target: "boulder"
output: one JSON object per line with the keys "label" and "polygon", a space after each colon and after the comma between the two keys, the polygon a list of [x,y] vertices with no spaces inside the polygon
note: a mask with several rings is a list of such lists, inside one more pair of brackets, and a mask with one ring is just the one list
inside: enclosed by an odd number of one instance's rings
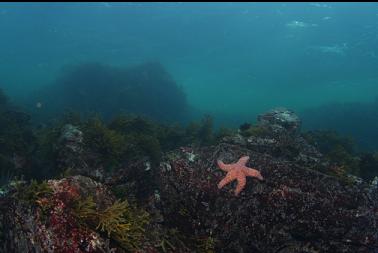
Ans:
{"label": "boulder", "polygon": [[[217,252],[262,252],[266,253],[281,252],[375,252],[378,248],[378,200],[376,191],[368,184],[360,180],[345,181],[321,172],[326,171],[329,165],[323,160],[321,154],[298,134],[292,134],[300,124],[295,115],[280,111],[274,111],[259,118],[270,130],[266,138],[237,136],[225,138],[222,142],[214,146],[197,148],[187,147],[165,154],[159,170],[160,187],[159,191],[163,215],[166,223],[177,227],[186,234],[192,234],[198,237],[212,238]],[[218,190],[217,184],[224,178],[225,173],[217,167],[217,160],[221,160],[225,163],[233,163],[243,156],[250,156],[247,166],[259,170],[265,180],[261,181],[248,177],[246,186],[237,198],[234,194],[236,181]],[[275,132],[279,124],[281,131]],[[277,152],[278,147],[281,151]]]}

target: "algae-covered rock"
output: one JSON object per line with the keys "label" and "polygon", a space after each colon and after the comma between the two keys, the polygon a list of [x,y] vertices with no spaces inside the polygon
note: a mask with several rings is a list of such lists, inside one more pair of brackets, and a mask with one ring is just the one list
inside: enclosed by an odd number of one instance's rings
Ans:
{"label": "algae-covered rock", "polygon": [[144,227],[148,222],[148,214],[140,209],[136,209],[126,200],[117,200],[105,186],[89,178],[81,176],[75,176],[58,180],[50,180],[41,184],[34,182],[29,185],[23,182],[18,182],[13,190],[7,196],[0,198],[2,213],[0,222],[3,232],[1,240],[2,244],[0,252],[126,252],[144,249]]}
{"label": "algae-covered rock", "polygon": [[284,108],[276,108],[269,111],[267,112],[258,116],[258,120],[261,125],[265,125],[270,127],[272,129],[276,129],[278,132],[280,128],[282,128],[291,133],[298,133],[300,129],[301,123],[301,122],[298,116],[292,111],[288,109]]}
{"label": "algae-covered rock", "polygon": [[[298,128],[292,126],[276,128],[277,120],[264,122],[264,127],[269,130],[265,136],[243,136],[239,134],[234,137],[228,137],[218,144],[207,147],[193,148],[185,147],[166,154],[160,164],[159,189],[162,211],[166,224],[176,227],[185,234],[192,234],[199,238],[204,237],[213,238],[215,252],[333,252],[375,252],[378,248],[378,203],[377,192],[374,187],[358,178],[347,182],[339,177],[320,172],[329,170],[330,164],[324,159],[319,151],[293,130]],[[264,182],[247,177],[246,186],[238,197],[234,196],[236,181],[218,190],[217,184],[225,177],[225,173],[217,167],[217,160],[222,160],[225,164],[237,162],[241,156],[250,156],[247,166],[259,170],[264,178]]]}
{"label": "algae-covered rock", "polygon": [[295,161],[304,165],[321,170],[327,162],[316,147],[307,142],[300,133],[300,126],[301,122],[297,115],[293,112],[284,108],[278,108],[267,112],[258,116],[257,124],[253,125],[249,124],[242,125],[240,129],[240,135],[236,135],[232,138],[223,139],[224,141],[233,144],[240,144],[247,147],[251,150],[261,153],[265,153],[277,158],[281,158],[286,160]]}
{"label": "algae-covered rock", "polygon": [[[127,161],[97,177],[102,183],[81,175],[39,183],[18,181],[8,185],[0,195],[0,243],[2,252],[175,252],[262,252],[266,253],[281,252],[352,252],[374,252],[378,250],[378,192],[376,179],[369,183],[357,177],[349,177],[348,182],[340,176],[328,173],[333,165],[291,125],[277,121],[274,113],[257,124],[258,129],[253,129],[251,136],[242,132],[251,128],[246,125],[240,133],[231,133],[202,145],[183,146],[170,151],[161,150],[162,157],[154,161],[147,151],[128,157]],[[90,175],[90,171],[98,168],[91,165],[110,157],[100,156],[102,147],[108,147],[107,154],[118,155],[120,151],[116,147],[120,136],[127,136],[128,141],[137,139],[139,130],[160,141],[164,140],[154,130],[165,131],[142,120],[125,118],[107,126],[98,121],[78,126],[68,125],[59,129],[58,157],[63,165],[77,167],[76,173]],[[250,156],[246,166],[258,170],[265,179],[261,181],[247,176],[245,186],[237,198],[234,194],[237,180],[219,189],[218,184],[227,174],[217,166],[218,159],[229,165],[236,162],[243,156]],[[133,141],[135,151],[140,143],[153,143],[149,141],[138,142]],[[82,158],[88,168],[77,162],[75,157]],[[365,159],[367,168],[375,164]],[[101,136],[93,141],[90,136]]]}
{"label": "algae-covered rock", "polygon": [[[268,154],[259,153],[240,146],[225,143],[214,146],[190,151],[196,155],[196,160],[189,160],[186,150],[175,151],[176,158],[166,160],[161,163],[160,192],[164,217],[185,233],[201,236],[212,236],[217,240],[216,252],[312,252],[367,252],[371,252],[378,247],[378,200],[367,189],[364,184],[357,185],[343,183],[339,179],[310,169],[295,162],[291,162],[276,158]],[[248,166],[259,170],[266,181],[261,182],[247,177],[247,186],[238,198],[233,193],[235,186],[234,182],[220,190],[216,186],[225,175],[216,165],[216,160],[220,159],[227,163],[235,162],[243,155],[251,156]]]}

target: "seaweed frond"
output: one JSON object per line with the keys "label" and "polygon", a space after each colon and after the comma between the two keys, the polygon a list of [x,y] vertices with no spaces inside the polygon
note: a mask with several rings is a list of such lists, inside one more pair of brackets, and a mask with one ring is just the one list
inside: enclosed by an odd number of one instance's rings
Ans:
{"label": "seaweed frond", "polygon": [[99,214],[99,222],[97,228],[107,232],[108,236],[112,238],[121,244],[125,248],[134,250],[139,248],[140,243],[144,236],[145,231],[144,227],[149,221],[149,217],[148,213],[140,210],[136,210],[130,206],[127,200],[121,202],[117,201],[111,206]]}
{"label": "seaweed frond", "polygon": [[43,182],[39,183],[35,180],[31,180],[30,184],[29,185],[25,185],[20,183],[15,185],[16,189],[16,192],[14,196],[21,201],[31,204],[35,204],[38,200],[44,197],[50,196],[53,192],[53,191],[46,181],[41,181]]}
{"label": "seaweed frond", "polygon": [[129,204],[127,200],[123,201],[118,200],[112,205],[101,211],[96,209],[96,204],[93,199],[93,197],[89,197],[85,199],[78,200],[74,207],[73,211],[80,221],[84,221],[88,225],[99,231],[106,232],[108,237],[119,243],[124,249],[133,250],[139,249],[145,232],[144,226],[149,222],[149,216],[147,212],[133,207]]}
{"label": "seaweed frond", "polygon": [[92,196],[90,196],[86,198],[87,199],[77,201],[74,207],[74,213],[79,219],[80,220],[92,220],[96,218],[97,217],[96,204],[94,201]]}
{"label": "seaweed frond", "polygon": [[129,206],[127,201],[119,202],[121,201],[116,201],[113,205],[109,207],[101,213],[98,214],[99,222],[98,226],[95,228],[107,232],[109,237],[112,233],[119,234],[124,234],[129,232],[130,230],[131,224],[124,216],[125,212],[127,212]]}

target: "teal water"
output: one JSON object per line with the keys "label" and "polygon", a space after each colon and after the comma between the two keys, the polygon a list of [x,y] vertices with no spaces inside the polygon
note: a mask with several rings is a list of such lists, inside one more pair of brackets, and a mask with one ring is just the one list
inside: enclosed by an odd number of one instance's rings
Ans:
{"label": "teal water", "polygon": [[52,83],[64,66],[88,62],[98,62],[118,66],[130,66],[149,61],[160,61],[187,95],[189,105],[203,112],[211,114],[219,123],[236,126],[244,121],[254,121],[256,115],[277,106],[285,106],[299,113],[303,111],[330,103],[346,103],[350,102],[373,103],[378,94],[378,3],[372,3],[120,3],[103,2],[93,3],[0,3],[0,85],[14,101],[25,101],[33,92]]}

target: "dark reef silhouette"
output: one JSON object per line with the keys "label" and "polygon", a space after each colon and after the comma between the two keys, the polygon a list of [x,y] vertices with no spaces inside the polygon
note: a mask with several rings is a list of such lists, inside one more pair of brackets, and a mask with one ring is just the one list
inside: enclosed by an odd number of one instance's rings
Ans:
{"label": "dark reef silhouette", "polygon": [[324,105],[306,110],[301,113],[301,117],[303,120],[303,125],[305,129],[315,129],[334,130],[341,134],[348,135],[356,140],[356,142],[361,150],[373,151],[378,149],[378,97],[373,103],[335,103]]}
{"label": "dark reef silhouette", "polygon": [[180,121],[185,118],[188,111],[188,107],[185,94],[181,88],[174,81],[161,64],[154,62],[127,68],[116,67],[98,63],[89,63],[67,67],[54,83],[40,91],[32,100],[32,104],[39,104],[33,112],[43,118],[59,114],[66,110],[71,110],[80,113],[84,115],[88,115],[94,112],[101,114],[105,119],[109,119],[120,113],[129,113],[147,116],[154,119],[158,119],[162,121]]}

